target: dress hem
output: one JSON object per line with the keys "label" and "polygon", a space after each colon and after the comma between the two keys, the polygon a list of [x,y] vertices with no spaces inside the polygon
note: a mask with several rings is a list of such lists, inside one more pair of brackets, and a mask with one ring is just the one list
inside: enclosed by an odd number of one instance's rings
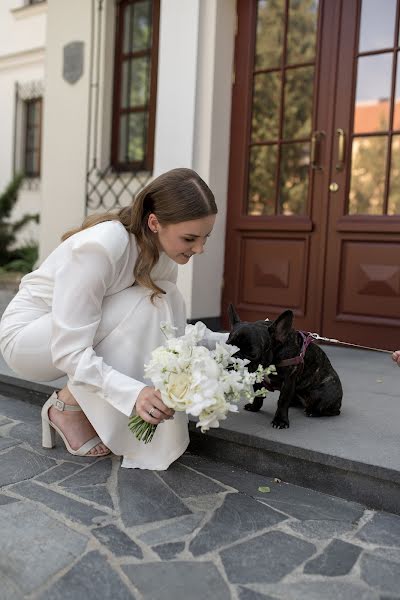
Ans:
{"label": "dress hem", "polygon": [[158,471],[167,470],[171,464],[177,460],[186,450],[189,445],[190,441],[189,439],[186,444],[177,451],[171,454],[167,462],[162,465],[146,465],[135,463],[135,461],[128,459],[124,456],[121,464],[121,468],[139,469],[148,470],[153,470]]}

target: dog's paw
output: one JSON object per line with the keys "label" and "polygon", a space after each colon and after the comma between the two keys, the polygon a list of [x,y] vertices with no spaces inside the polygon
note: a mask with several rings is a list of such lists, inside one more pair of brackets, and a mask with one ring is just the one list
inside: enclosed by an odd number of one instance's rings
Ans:
{"label": "dog's paw", "polygon": [[252,403],[247,403],[244,407],[245,410],[252,412],[257,412],[259,411],[259,407],[256,406]]}
{"label": "dog's paw", "polygon": [[282,429],[289,428],[289,422],[288,420],[281,417],[274,417],[274,418],[271,423],[273,428]]}

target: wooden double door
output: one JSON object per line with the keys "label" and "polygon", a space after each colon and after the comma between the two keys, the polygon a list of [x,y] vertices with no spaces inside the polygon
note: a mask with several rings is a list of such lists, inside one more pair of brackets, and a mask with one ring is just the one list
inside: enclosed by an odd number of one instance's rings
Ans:
{"label": "wooden double door", "polygon": [[235,47],[235,67],[232,100],[231,146],[225,268],[222,313],[226,325],[227,303],[234,302],[243,320],[273,318],[288,307],[295,313],[295,327],[353,343],[395,350],[400,346],[400,57],[399,31],[400,0],[294,0],[237,0],[238,20]]}

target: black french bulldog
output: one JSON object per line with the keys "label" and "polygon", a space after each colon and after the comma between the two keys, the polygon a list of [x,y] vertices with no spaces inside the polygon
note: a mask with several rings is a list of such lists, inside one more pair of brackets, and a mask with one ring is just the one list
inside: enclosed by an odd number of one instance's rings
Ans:
{"label": "black french bulldog", "polygon": [[[255,384],[255,390],[264,387],[280,390],[276,413],[272,421],[272,427],[281,429],[289,427],[288,410],[290,406],[303,406],[307,417],[339,416],[343,392],[341,382],[324,351],[316,343],[312,343],[313,337],[293,329],[293,313],[289,310],[284,311],[275,321],[242,322],[232,304],[228,308],[231,330],[227,343],[237,346],[239,350],[235,356],[249,360],[248,369],[253,373],[260,363],[264,368],[275,364],[277,374],[269,376],[266,384]],[[246,404],[245,409],[255,412],[261,409],[263,398],[255,397],[253,403]]]}

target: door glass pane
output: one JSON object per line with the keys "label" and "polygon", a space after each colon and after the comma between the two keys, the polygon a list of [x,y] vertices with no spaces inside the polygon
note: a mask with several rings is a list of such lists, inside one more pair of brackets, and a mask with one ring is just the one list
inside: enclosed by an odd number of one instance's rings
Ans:
{"label": "door glass pane", "polygon": [[123,52],[126,53],[134,52],[149,48],[151,44],[151,0],[146,0],[141,2],[137,2],[133,4],[128,5],[125,10]]}
{"label": "door glass pane", "polygon": [[392,52],[383,54],[363,57],[358,58],[358,66],[356,99],[354,119],[354,133],[363,133],[377,131],[386,131],[389,127],[389,116],[391,89]]}
{"label": "door glass pane", "polygon": [[397,53],[397,67],[396,84],[396,88],[395,103],[394,112],[393,129],[400,130],[400,53]]}
{"label": "door glass pane", "polygon": [[270,72],[268,73],[260,73],[254,76],[253,100],[252,115],[252,141],[266,141],[278,138],[280,96],[281,94],[281,75],[277,72]]}
{"label": "door glass pane", "polygon": [[147,117],[147,113],[143,112],[140,112],[127,115],[122,115],[120,119],[120,127],[119,162],[139,162],[143,160],[145,152],[146,135]]}
{"label": "door glass pane", "polygon": [[388,215],[400,214],[400,135],[395,136],[393,136],[392,143],[391,168],[390,177],[390,184],[388,206]]}
{"label": "door glass pane", "polygon": [[309,179],[309,166],[310,144],[297,143],[295,144],[283,144],[281,148],[280,177],[279,202],[278,213],[285,215],[301,215],[306,213]]}
{"label": "door glass pane", "polygon": [[396,0],[362,0],[361,18],[360,31],[359,52],[363,52],[391,47],[394,45],[394,36],[396,8]]}
{"label": "door glass pane", "polygon": [[283,128],[283,137],[286,139],[291,139],[308,137],[311,133],[312,121],[314,66],[286,70],[284,121]]}
{"label": "door glass pane", "polygon": [[248,215],[273,215],[275,212],[275,178],[277,158],[277,145],[269,145],[267,146],[253,146],[250,151],[249,172],[248,211]]}
{"label": "door glass pane", "polygon": [[355,138],[352,145],[351,182],[349,198],[349,214],[365,214],[378,215],[383,214],[387,144],[388,140],[387,136],[371,136],[373,137]]}
{"label": "door glass pane", "polygon": [[256,34],[256,46],[255,69],[261,69],[280,67],[284,42],[284,10],[285,0],[258,0],[258,8]]}
{"label": "door glass pane", "polygon": [[124,61],[122,68],[122,93],[121,104],[122,108],[144,106],[147,104],[148,94],[149,56],[142,57]]}
{"label": "door glass pane", "polygon": [[318,0],[290,0],[289,9],[288,35],[287,44],[287,64],[303,63],[313,61],[315,57],[317,28],[318,20]]}

